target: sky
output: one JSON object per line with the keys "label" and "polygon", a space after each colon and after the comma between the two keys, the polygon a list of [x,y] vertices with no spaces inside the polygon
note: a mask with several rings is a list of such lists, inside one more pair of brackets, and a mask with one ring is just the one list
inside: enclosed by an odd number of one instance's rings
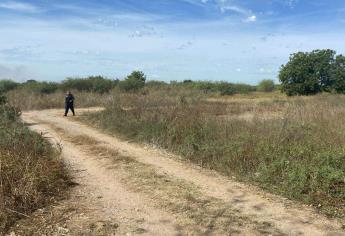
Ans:
{"label": "sky", "polygon": [[255,84],[264,79],[272,79],[278,81],[279,68],[288,61],[290,54],[300,51],[310,51],[314,49],[334,49],[339,54],[345,54],[345,0],[339,0],[120,0],[32,0],[24,1],[0,0],[0,79],[8,78],[23,82],[29,79],[52,81],[60,81],[68,77],[83,77],[93,75],[100,75],[112,78],[123,78],[134,70],[142,70],[149,80],[178,81],[189,79],[196,80],[225,81]]}

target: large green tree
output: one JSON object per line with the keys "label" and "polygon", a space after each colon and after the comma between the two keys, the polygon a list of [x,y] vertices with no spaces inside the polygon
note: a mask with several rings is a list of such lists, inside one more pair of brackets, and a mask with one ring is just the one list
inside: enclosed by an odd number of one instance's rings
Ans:
{"label": "large green tree", "polygon": [[329,49],[325,50],[315,50],[311,52],[299,52],[291,55],[289,62],[281,67],[279,78],[282,84],[282,91],[289,95],[309,95],[321,92],[333,92],[341,93],[345,92],[345,85],[344,56],[340,55],[336,56],[336,52],[332,50]]}

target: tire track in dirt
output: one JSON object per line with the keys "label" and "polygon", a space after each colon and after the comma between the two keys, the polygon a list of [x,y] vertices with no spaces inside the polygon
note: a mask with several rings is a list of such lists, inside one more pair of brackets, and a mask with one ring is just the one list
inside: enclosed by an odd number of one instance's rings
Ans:
{"label": "tire track in dirt", "polygon": [[[210,197],[222,200],[238,212],[238,214],[255,222],[259,225],[266,224],[268,228],[276,229],[280,232],[289,235],[345,235],[342,226],[343,222],[328,219],[316,213],[313,209],[270,194],[265,193],[254,187],[242,184],[211,171],[202,170],[194,165],[177,161],[175,157],[162,151],[123,141],[103,133],[86,125],[77,122],[71,118],[62,118],[59,110],[38,111],[26,112],[23,115],[23,119],[28,122],[37,122],[41,124],[38,127],[42,128],[42,122],[49,129],[49,133],[55,132],[51,127],[57,128],[67,134],[81,135],[90,137],[96,140],[106,149],[112,149],[117,151],[122,155],[129,156],[140,162],[153,167],[160,173],[166,174],[193,184],[199,188],[204,195]],[[85,162],[90,161],[89,158],[85,158]],[[241,233],[245,234],[246,230]]]}

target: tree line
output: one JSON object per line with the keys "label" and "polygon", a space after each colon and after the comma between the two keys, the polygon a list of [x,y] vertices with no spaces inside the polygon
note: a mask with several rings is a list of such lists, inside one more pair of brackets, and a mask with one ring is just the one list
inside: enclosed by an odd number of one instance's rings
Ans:
{"label": "tree line", "polygon": [[146,75],[141,71],[134,71],[123,80],[115,79],[111,79],[101,76],[91,76],[84,78],[68,78],[59,83],[53,82],[30,80],[23,83],[18,83],[11,80],[0,80],[0,92],[4,93],[16,89],[24,89],[41,94],[50,94],[59,91],[65,91],[72,90],[82,92],[106,93],[116,88],[124,92],[135,92],[140,91],[146,88],[159,89],[179,88],[200,90],[205,93],[218,93],[221,95],[226,95],[243,94],[257,91],[270,92],[276,90],[277,86],[275,85],[273,80],[263,80],[257,85],[252,85],[241,83],[231,83],[223,81],[195,81],[189,80],[179,81],[171,81],[168,83],[163,81],[147,80]]}

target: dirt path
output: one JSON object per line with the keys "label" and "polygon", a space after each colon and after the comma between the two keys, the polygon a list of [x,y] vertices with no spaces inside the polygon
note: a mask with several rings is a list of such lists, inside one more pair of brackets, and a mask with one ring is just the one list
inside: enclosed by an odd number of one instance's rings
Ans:
{"label": "dirt path", "polygon": [[[68,206],[79,210],[70,211],[69,218],[61,220],[57,223],[51,220],[49,227],[57,235],[63,231],[65,235],[90,234],[98,235],[105,234],[134,235],[138,234],[157,235],[310,235],[345,235],[343,227],[345,222],[330,220],[316,213],[313,209],[261,191],[256,188],[239,183],[232,179],[227,178],[210,171],[203,170],[193,165],[179,161],[177,157],[165,152],[141,145],[127,142],[105,134],[84,124],[79,123],[72,117],[64,118],[58,110],[24,112],[23,116],[24,121],[31,124],[31,128],[44,134],[62,145],[63,157],[73,168],[76,179],[79,185],[72,192],[71,197],[55,208],[60,209]],[[35,217],[46,220],[48,213]],[[50,209],[50,211],[59,217],[59,210]],[[13,231],[20,232],[20,227]]]}

